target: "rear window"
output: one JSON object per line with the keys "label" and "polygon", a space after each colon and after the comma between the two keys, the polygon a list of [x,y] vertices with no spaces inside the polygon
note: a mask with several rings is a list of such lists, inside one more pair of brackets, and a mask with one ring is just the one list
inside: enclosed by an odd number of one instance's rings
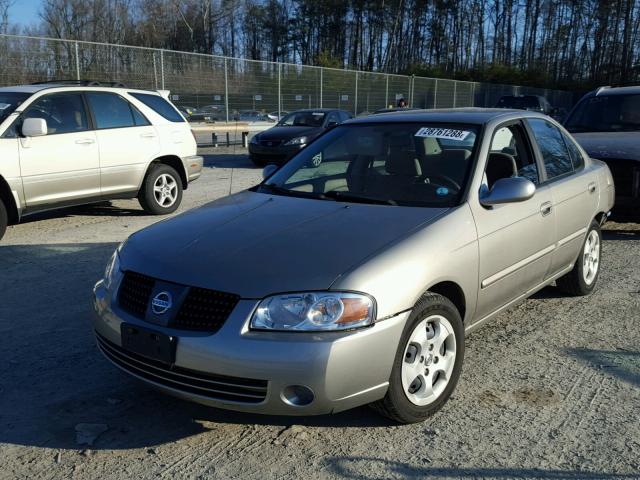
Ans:
{"label": "rear window", "polygon": [[539,99],[535,96],[530,96],[527,95],[523,96],[506,96],[501,98],[496,106],[503,108],[526,109],[533,108],[538,109],[541,107]]}
{"label": "rear window", "polygon": [[157,95],[128,92],[131,96],[137,99],[153,110],[164,118],[172,122],[185,122],[184,118],[180,114],[169,102],[160,96]]}

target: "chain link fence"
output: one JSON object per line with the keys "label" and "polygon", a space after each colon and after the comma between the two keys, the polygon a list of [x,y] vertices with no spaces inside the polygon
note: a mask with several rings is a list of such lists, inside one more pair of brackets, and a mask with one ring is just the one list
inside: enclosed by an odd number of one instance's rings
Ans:
{"label": "chain link fence", "polygon": [[387,74],[259,61],[148,48],[10,35],[0,35],[0,85],[15,85],[54,80],[78,80],[117,81],[134,88],[171,90],[173,102],[181,107],[206,112],[216,120],[251,118],[268,113],[280,114],[303,108],[340,108],[359,115],[396,105],[401,98],[410,106],[424,108],[474,107],[493,107],[503,95],[542,95],[556,108],[568,110],[573,102],[573,93],[565,91],[517,86]]}

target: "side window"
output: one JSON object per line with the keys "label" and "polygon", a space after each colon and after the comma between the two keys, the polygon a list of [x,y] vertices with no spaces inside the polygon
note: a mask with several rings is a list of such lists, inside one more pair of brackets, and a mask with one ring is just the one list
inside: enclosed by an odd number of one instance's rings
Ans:
{"label": "side window", "polygon": [[97,129],[107,129],[129,127],[135,126],[135,122],[132,110],[128,102],[118,95],[110,93],[98,92],[86,92],[87,98],[95,119]]}
{"label": "side window", "polygon": [[49,135],[67,133],[80,132],[88,130],[88,125],[87,116],[81,94],[77,93],[58,93],[44,96],[37,100],[27,108],[21,117],[21,121],[27,118],[43,118],[46,122]]}
{"label": "side window", "polygon": [[129,104],[130,107],[133,114],[134,119],[136,127],[137,126],[147,126],[151,124],[148,120],[136,107],[131,104]]}
{"label": "side window", "polygon": [[568,149],[570,154],[574,170],[578,170],[584,167],[584,159],[579,149],[572,138],[563,133],[563,138]]}
{"label": "side window", "polygon": [[138,93],[139,92],[129,92],[130,95],[143,103],[167,120],[176,123],[184,123],[185,121],[179,112],[166,100],[162,97],[158,95]]}
{"label": "side window", "polygon": [[329,126],[333,126],[338,124],[342,122],[341,121],[339,117],[338,112],[332,112],[328,114],[328,116],[326,125]]}
{"label": "side window", "polygon": [[348,113],[344,112],[339,112],[340,116],[341,122],[343,122],[352,118]]}
{"label": "side window", "polygon": [[539,184],[539,174],[536,162],[530,152],[522,127],[517,124],[511,125],[499,128],[495,131],[491,144],[489,156],[485,173],[487,185],[490,189],[497,179],[513,176],[520,176],[528,179],[535,184]]}
{"label": "side window", "polygon": [[560,130],[548,121],[541,119],[529,119],[528,122],[532,129],[536,141],[540,149],[543,158],[548,180],[573,172],[573,167],[570,155]]}

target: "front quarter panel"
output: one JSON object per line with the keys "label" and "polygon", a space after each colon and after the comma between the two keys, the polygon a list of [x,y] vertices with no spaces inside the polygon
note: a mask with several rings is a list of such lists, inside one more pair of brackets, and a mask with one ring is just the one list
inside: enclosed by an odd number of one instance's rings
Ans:
{"label": "front quarter panel", "polygon": [[464,292],[466,308],[465,321],[473,317],[476,303],[478,279],[478,252],[476,227],[469,206],[465,203],[449,212],[439,219],[416,232],[410,236],[375,254],[359,265],[344,274],[332,285],[332,289],[362,291],[373,296],[377,303],[377,319],[382,319],[412,308],[422,295],[431,287],[438,283],[446,281],[456,283]]}

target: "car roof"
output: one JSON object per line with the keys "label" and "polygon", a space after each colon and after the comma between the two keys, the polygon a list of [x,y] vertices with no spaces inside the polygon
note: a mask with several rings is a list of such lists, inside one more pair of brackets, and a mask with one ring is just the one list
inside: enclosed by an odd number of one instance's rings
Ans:
{"label": "car roof", "polygon": [[454,123],[462,123],[483,125],[497,118],[501,118],[505,120],[529,117],[549,118],[541,113],[522,110],[510,109],[488,108],[453,108],[451,109],[441,109],[417,110],[382,113],[350,120],[344,123],[352,124],[389,122],[392,123],[415,122]]}
{"label": "car roof", "polygon": [[333,108],[310,108],[312,109],[306,108],[308,109],[303,109],[292,111],[290,112],[292,113],[305,112],[313,112],[326,113],[336,111],[342,111],[341,109]]}
{"label": "car roof", "polygon": [[0,92],[8,92],[29,93],[33,94],[43,90],[58,89],[64,89],[68,90],[77,89],[97,91],[121,91],[143,93],[160,95],[160,92],[153,90],[147,90],[136,88],[102,86],[81,85],[58,83],[40,83],[42,84],[23,85],[0,87]]}
{"label": "car roof", "polygon": [[594,91],[589,93],[593,96],[604,96],[615,95],[636,94],[640,94],[640,84],[635,86],[614,87],[606,86],[601,87]]}

